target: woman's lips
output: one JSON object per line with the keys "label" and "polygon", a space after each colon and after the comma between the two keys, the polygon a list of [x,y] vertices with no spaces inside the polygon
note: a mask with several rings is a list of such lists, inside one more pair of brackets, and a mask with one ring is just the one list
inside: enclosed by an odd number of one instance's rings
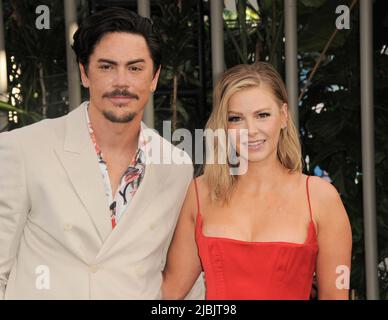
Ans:
{"label": "woman's lips", "polygon": [[260,139],[262,140],[249,141],[246,143],[244,143],[244,147],[245,145],[248,149],[248,151],[256,151],[260,150],[263,146],[266,140],[264,139]]}

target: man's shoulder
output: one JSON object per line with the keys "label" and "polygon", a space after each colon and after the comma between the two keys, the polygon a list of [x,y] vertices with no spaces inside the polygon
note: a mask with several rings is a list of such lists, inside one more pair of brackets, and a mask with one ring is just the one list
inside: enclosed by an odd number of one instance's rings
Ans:
{"label": "man's shoulder", "polygon": [[62,123],[64,123],[64,119],[68,116],[67,115],[56,118],[46,119],[44,119],[39,121],[32,124],[30,124],[20,128],[18,128],[8,131],[9,134],[20,135],[29,135],[33,133],[36,133],[53,129],[57,129],[61,124]]}
{"label": "man's shoulder", "polygon": [[29,125],[19,128],[14,129],[0,134],[6,134],[11,137],[14,137],[22,141],[26,140],[30,141],[34,141],[39,144],[43,142],[58,138],[63,139],[64,134],[66,126],[66,122],[69,117],[79,117],[83,110],[79,107],[65,115],[56,118],[44,119]]}
{"label": "man's shoulder", "polygon": [[21,128],[17,128],[0,134],[1,135],[9,137],[7,138],[15,139],[21,142],[28,142],[28,144],[43,144],[47,143],[51,140],[62,137],[64,132],[66,115],[57,118],[49,119],[45,119],[29,125],[25,126]]}

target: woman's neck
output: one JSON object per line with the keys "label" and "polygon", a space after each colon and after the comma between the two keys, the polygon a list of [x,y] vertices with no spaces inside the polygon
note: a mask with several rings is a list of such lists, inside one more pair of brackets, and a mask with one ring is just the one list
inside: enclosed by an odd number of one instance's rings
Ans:
{"label": "woman's neck", "polygon": [[264,193],[269,192],[281,183],[285,177],[289,175],[289,170],[285,168],[277,159],[273,161],[252,162],[248,162],[248,168],[246,173],[242,175],[238,176],[236,187],[238,187],[240,193],[241,192],[252,194]]}

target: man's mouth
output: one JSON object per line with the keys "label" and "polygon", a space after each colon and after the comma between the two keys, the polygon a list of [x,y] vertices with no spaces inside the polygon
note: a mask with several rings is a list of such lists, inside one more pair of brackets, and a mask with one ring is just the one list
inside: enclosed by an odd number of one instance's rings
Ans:
{"label": "man's mouth", "polygon": [[134,99],[133,97],[125,96],[112,96],[114,97],[109,97],[109,98],[113,103],[117,104],[124,103],[128,103],[129,101]]}

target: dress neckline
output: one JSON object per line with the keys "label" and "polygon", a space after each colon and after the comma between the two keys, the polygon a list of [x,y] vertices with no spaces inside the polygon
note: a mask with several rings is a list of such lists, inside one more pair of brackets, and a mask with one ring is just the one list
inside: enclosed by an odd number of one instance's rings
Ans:
{"label": "dress neckline", "polygon": [[[290,242],[284,241],[249,241],[236,239],[225,237],[210,236],[206,236],[203,232],[203,222],[201,213],[198,210],[197,215],[197,219],[196,223],[198,227],[198,231],[201,237],[205,239],[209,239],[218,240],[226,242],[242,244],[247,245],[254,245],[258,246],[269,245],[282,245],[299,247],[303,247],[311,245],[310,236],[311,228],[316,239],[316,231],[315,226],[312,219],[309,223],[307,237],[303,243]],[[316,244],[316,241],[312,242]]]}
{"label": "dress neckline", "polygon": [[314,234],[314,239],[313,244],[317,245],[317,238],[316,229],[313,221],[312,214],[312,210],[310,201],[309,186],[309,180],[310,176],[307,176],[306,181],[306,190],[308,202],[310,218],[308,229],[307,237],[303,243],[290,242],[282,241],[248,241],[224,237],[208,236],[204,235],[203,230],[203,224],[199,201],[198,189],[195,177],[194,182],[196,196],[197,208],[196,227],[200,228],[199,229],[199,234],[205,239],[211,239],[223,241],[227,242],[243,244],[250,245],[282,245],[300,247],[309,246],[311,241],[309,241],[311,237],[311,232],[315,233]]}

